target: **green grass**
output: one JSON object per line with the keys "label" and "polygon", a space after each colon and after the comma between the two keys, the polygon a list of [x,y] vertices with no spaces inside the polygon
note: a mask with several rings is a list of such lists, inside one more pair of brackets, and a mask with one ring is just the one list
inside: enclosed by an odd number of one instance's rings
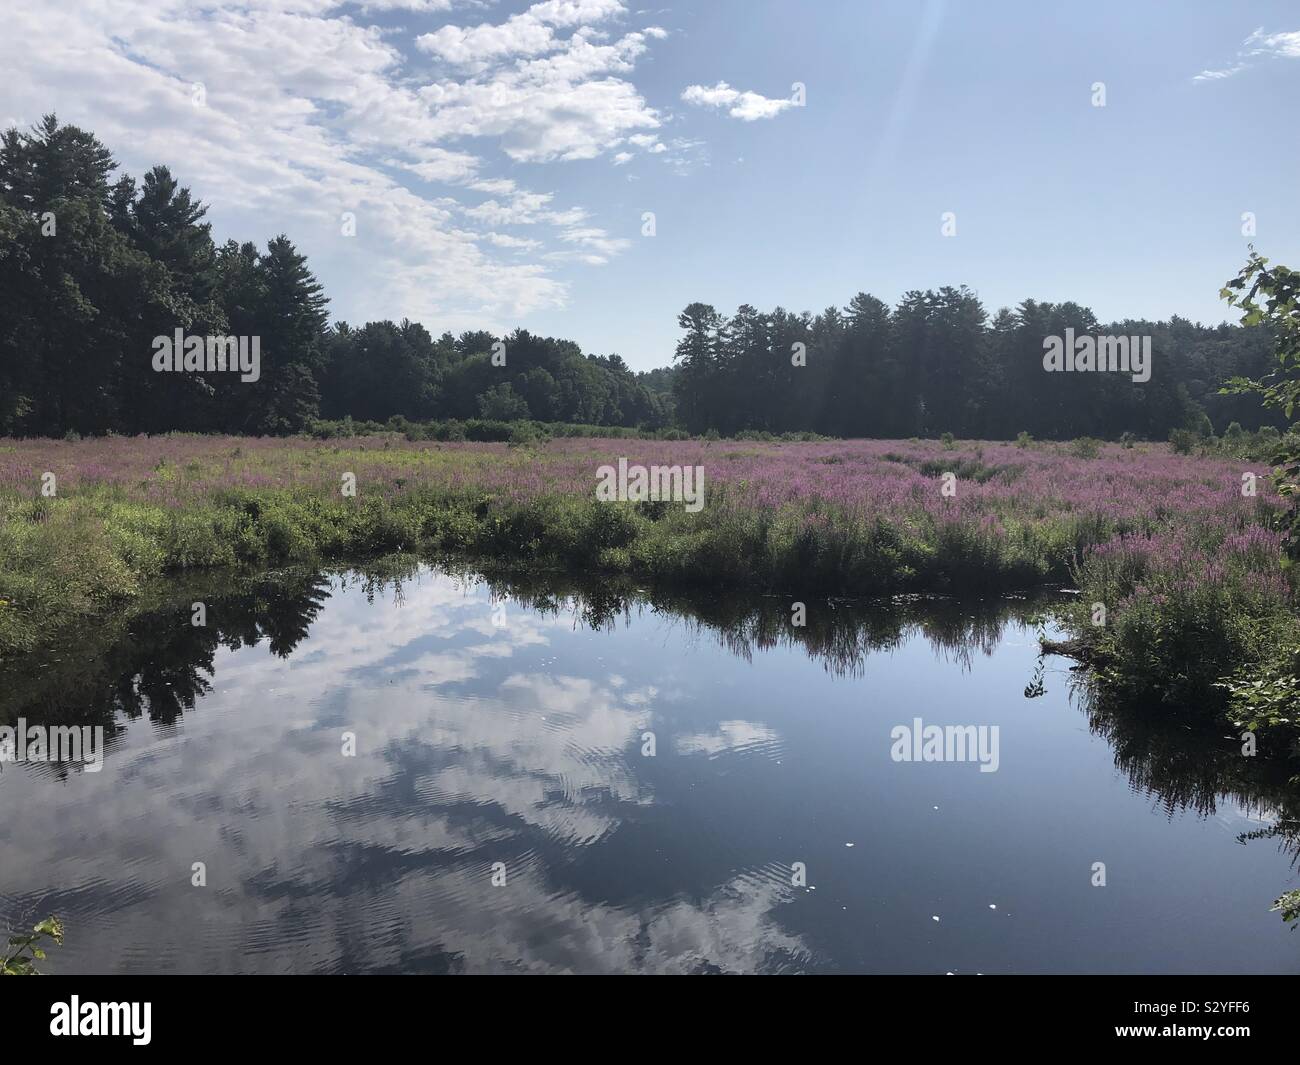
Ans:
{"label": "green grass", "polygon": [[0,655],[29,650],[61,629],[138,594],[145,581],[167,572],[197,568],[274,565],[361,558],[394,551],[486,556],[518,566],[591,567],[657,582],[797,591],[801,594],[864,594],[911,589],[982,590],[1028,586],[1051,576],[1051,530],[1040,540],[1028,527],[1011,540],[995,540],[958,525],[906,528],[883,518],[865,520],[830,508],[786,507],[769,511],[726,506],[726,488],[718,487],[700,514],[651,503],[601,503],[592,498],[551,494],[521,501],[472,489],[414,485],[397,494],[334,499],[307,488],[224,489],[179,508],[129,499],[116,486],[90,486],[67,498],[6,503],[0,528]]}
{"label": "green grass", "polygon": [[[986,594],[1071,582],[1082,594],[1065,616],[1101,687],[1113,697],[1187,714],[1222,715],[1262,731],[1297,729],[1288,703],[1296,689],[1300,629],[1277,547],[1281,502],[1263,485],[1258,499],[1240,494],[1241,463],[1085,442],[1077,446],[975,442],[842,441],[783,444],[764,442],[557,440],[519,444],[407,442],[391,434],[324,441],[191,436],[80,441],[15,441],[0,447],[0,657],[19,655],[117,610],[162,574],[301,564],[360,562],[392,551],[486,561],[521,572],[569,568],[671,589],[735,588],[799,598],[923,591]],[[618,458],[698,464],[707,470],[706,505],[696,514],[669,502],[609,503],[595,499],[596,469]],[[48,469],[60,478],[54,498],[39,495],[40,477]],[[355,472],[360,493],[352,499],[339,492],[342,473]],[[956,499],[943,498],[939,484],[951,472],[961,485]],[[1089,623],[1094,601],[1108,605],[1106,625]]]}

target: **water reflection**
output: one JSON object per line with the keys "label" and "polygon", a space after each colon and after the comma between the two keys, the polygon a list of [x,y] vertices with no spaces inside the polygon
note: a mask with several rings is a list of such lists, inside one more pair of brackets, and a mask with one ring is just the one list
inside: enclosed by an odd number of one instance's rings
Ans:
{"label": "water reflection", "polygon": [[[1294,797],[1283,774],[1216,735],[1161,728],[1089,705],[1063,672],[1048,670],[1042,700],[1022,697],[1038,663],[1033,622],[1043,604],[1027,600],[808,603],[804,626],[793,625],[789,601],[738,597],[685,598],[569,579],[487,579],[390,560],[363,573],[278,572],[246,578],[208,577],[160,590],[156,601],[0,678],[0,721],[102,723],[111,735],[106,771],[90,776],[71,766],[7,766],[0,775],[0,912],[14,924],[58,911],[77,930],[57,959],[58,971],[1061,971],[1276,968],[1290,964],[1281,923],[1265,912],[1297,850]],[[1005,769],[984,777],[961,766],[898,767],[880,738],[915,711],[937,720],[1002,721]],[[1235,837],[1273,833],[1282,855],[1254,846],[1209,900],[1195,881],[1221,872],[1215,818]],[[1223,927],[1193,951],[1161,925],[1169,912],[1198,905]],[[1164,849],[1161,868],[1186,872],[1186,891],[1130,888],[1133,866]],[[1125,879],[1099,897],[1085,879],[1095,852],[1111,855]],[[1097,758],[1107,749],[1078,735],[1083,722],[1108,745],[1131,790],[1116,794]],[[207,626],[191,625],[193,602],[206,604]],[[204,862],[207,887],[191,886],[193,863]],[[807,887],[791,875],[794,861],[807,864]],[[947,926],[928,924],[941,906]]]}

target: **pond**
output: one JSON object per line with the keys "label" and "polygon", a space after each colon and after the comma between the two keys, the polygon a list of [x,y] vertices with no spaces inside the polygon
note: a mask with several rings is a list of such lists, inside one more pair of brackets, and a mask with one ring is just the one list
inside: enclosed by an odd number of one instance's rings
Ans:
{"label": "pond", "polygon": [[49,973],[631,972],[1125,973],[1300,971],[1300,941],[1268,906],[1295,882],[1297,806],[1284,778],[1217,732],[1122,719],[1094,708],[1063,658],[1039,659],[1035,602],[916,599],[864,603],[671,597],[555,579],[516,584],[410,563],[391,573],[287,572],[185,585],[0,677],[0,724],[103,726],[102,765],[13,760],[0,767],[0,919],[14,929],[56,912],[69,930],[43,967]]}

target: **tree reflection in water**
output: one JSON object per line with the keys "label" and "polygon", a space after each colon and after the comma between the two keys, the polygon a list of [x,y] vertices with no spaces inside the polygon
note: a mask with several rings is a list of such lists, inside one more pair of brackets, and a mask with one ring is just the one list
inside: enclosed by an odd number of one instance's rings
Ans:
{"label": "tree reflection in water", "polygon": [[[212,574],[160,582],[133,609],[46,651],[0,666],[0,722],[102,724],[109,744],[127,722],[144,717],[159,726],[171,726],[212,689],[217,651],[266,644],[274,655],[287,659],[306,637],[336,582],[359,587],[368,600],[389,593],[400,604],[405,583],[421,578],[422,563],[402,555],[350,569],[291,569],[250,575]],[[796,626],[793,600],[728,594],[694,595],[559,574],[503,575],[443,564],[439,568],[469,588],[486,584],[494,599],[507,598],[543,615],[570,615],[574,626],[606,631],[630,623],[644,611],[687,628],[695,639],[710,639],[743,659],[779,647],[796,647],[836,677],[865,678],[872,653],[894,650],[919,632],[937,655],[969,669],[976,656],[992,654],[1009,623],[1031,626],[1051,607],[1051,598],[998,598],[969,601],[915,595],[876,600],[825,600],[809,605]],[[1134,788],[1162,806],[1170,817],[1186,809],[1208,819],[1227,803],[1268,825],[1239,838],[1275,840],[1294,863],[1300,856],[1300,787],[1287,760],[1242,756],[1240,739],[1212,722],[1194,726],[1162,709],[1101,705],[1080,673],[1068,677],[1071,700],[1086,716],[1091,730],[1108,741],[1116,764]],[[1045,672],[1041,661],[1025,692],[1041,693]],[[192,625],[192,604],[205,603],[206,625]],[[80,767],[51,764],[42,771],[63,775]]]}

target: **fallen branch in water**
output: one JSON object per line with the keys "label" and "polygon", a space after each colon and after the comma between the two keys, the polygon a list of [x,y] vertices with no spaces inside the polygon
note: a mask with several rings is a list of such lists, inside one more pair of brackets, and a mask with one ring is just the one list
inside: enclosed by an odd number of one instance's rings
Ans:
{"label": "fallen branch in water", "polygon": [[1056,640],[1040,639],[1040,650],[1043,655],[1056,655],[1071,658],[1082,665],[1090,665],[1095,658],[1095,651],[1079,639]]}

